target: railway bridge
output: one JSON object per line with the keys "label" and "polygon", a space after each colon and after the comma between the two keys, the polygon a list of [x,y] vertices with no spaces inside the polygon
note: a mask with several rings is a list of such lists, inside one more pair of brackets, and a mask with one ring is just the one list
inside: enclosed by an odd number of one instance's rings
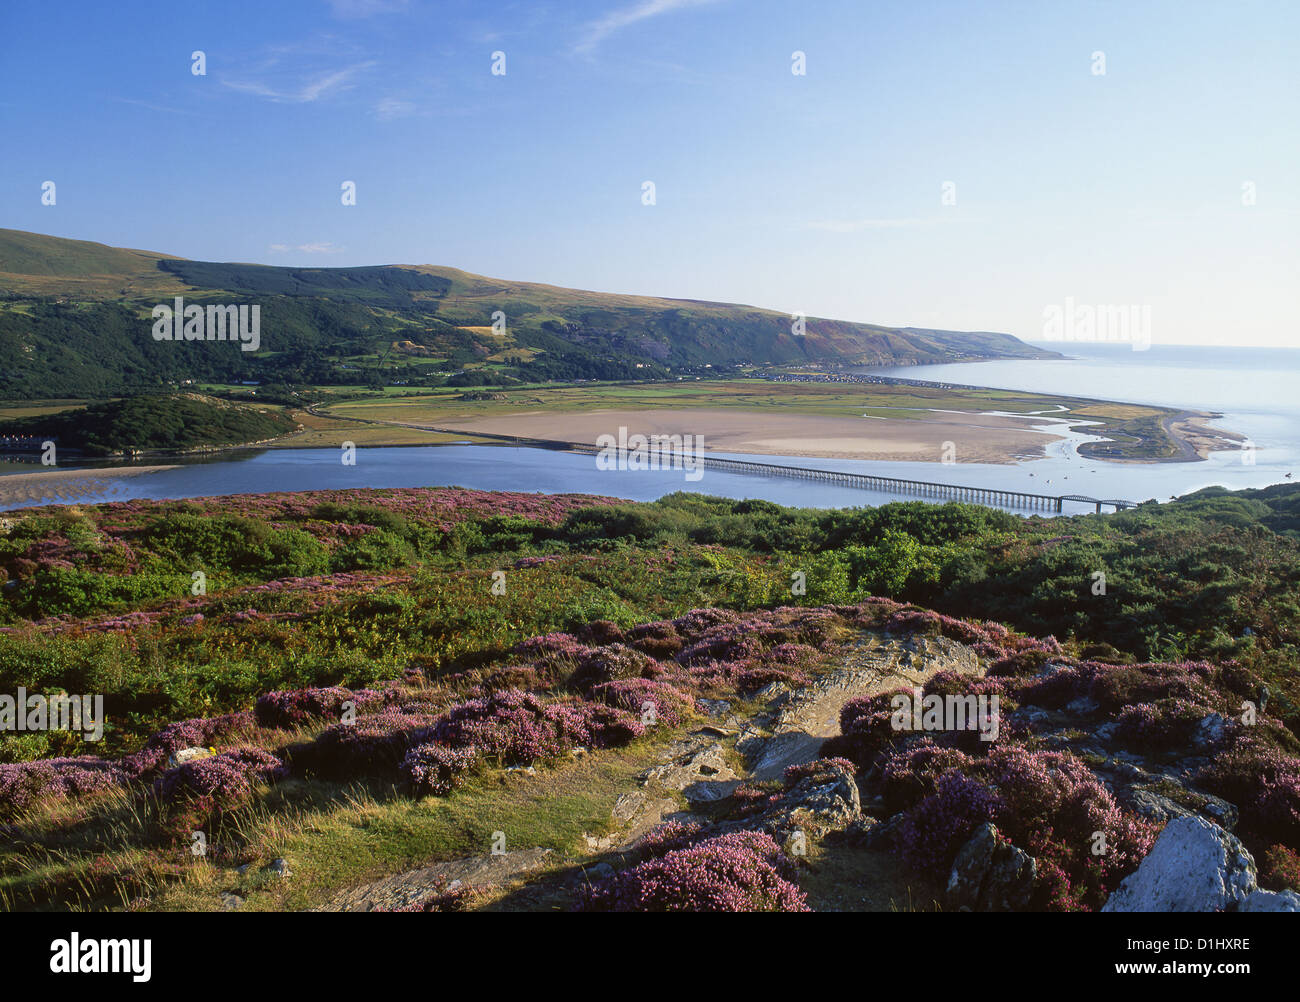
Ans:
{"label": "railway bridge", "polygon": [[[1009,508],[1061,512],[1066,501],[1094,504],[1097,512],[1110,505],[1118,511],[1136,506],[1133,502],[1117,499],[1101,499],[1080,495],[1056,496],[995,487],[982,487],[888,477],[872,474],[822,469],[717,457],[705,454],[690,457],[691,466],[745,474],[801,478],[851,487],[922,497],[941,498]],[[473,432],[474,437],[497,439],[517,444],[596,454],[604,450],[590,443],[561,442]],[[649,469],[682,468],[682,455],[651,452]],[[428,429],[455,434],[468,433],[449,429]]]}

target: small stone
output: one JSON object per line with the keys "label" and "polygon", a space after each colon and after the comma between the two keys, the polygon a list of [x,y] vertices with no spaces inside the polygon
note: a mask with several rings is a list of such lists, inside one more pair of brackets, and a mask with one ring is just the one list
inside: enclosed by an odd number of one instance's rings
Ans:
{"label": "small stone", "polygon": [[282,878],[286,878],[292,876],[292,872],[286,860],[282,858],[277,858],[270,863],[266,868],[267,871]]}
{"label": "small stone", "polygon": [[201,747],[188,747],[176,751],[172,757],[172,761],[177,765],[182,765],[188,762],[212,756],[214,753],[212,749]]}

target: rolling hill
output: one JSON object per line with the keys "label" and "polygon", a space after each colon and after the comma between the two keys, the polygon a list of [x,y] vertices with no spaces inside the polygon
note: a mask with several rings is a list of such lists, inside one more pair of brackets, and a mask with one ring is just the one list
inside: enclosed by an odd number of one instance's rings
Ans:
{"label": "rolling hill", "polygon": [[[659,378],[739,365],[904,365],[987,359],[1054,357],[1007,334],[895,328],[808,317],[804,336],[792,334],[789,315],[745,305],[592,292],[490,278],[439,265],[392,265],[346,268],[298,268],[202,261],[0,228],[0,397],[16,399],[123,394],[191,379],[203,381],[266,380],[313,383],[392,382],[427,383],[470,372],[484,381]],[[151,337],[151,309],[178,296],[190,304],[255,304],[261,307],[261,351],[243,352],[226,343],[158,342]],[[506,317],[506,334],[494,333],[491,325],[498,310]]]}

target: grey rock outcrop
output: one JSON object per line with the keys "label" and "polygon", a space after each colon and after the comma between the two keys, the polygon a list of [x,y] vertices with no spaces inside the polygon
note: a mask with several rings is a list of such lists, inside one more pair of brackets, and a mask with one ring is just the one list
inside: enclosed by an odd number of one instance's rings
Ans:
{"label": "grey rock outcrop", "polygon": [[1022,850],[999,838],[993,824],[985,823],[980,827],[959,852],[954,862],[946,889],[949,906],[959,911],[1018,911],[1027,907],[1032,893],[1037,870],[1035,859]]}
{"label": "grey rock outcrop", "polygon": [[1237,910],[1241,912],[1300,912],[1300,895],[1295,891],[1290,890],[1275,892],[1262,889],[1256,889],[1240,904]]}
{"label": "grey rock outcrop", "polygon": [[1205,912],[1234,910],[1256,890],[1256,868],[1254,860],[1238,839],[1219,826],[1199,817],[1179,817],[1168,824],[1136,872],[1125,878],[1103,907],[1102,912]]}

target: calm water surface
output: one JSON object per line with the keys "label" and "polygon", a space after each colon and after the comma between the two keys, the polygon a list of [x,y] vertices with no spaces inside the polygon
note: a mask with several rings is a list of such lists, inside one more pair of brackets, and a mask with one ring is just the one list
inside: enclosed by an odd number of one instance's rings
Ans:
{"label": "calm water surface", "polygon": [[[1087,396],[1222,412],[1221,426],[1248,436],[1256,446],[1254,466],[1243,464],[1241,450],[1214,453],[1206,462],[1167,464],[1114,464],[1079,458],[1076,446],[1091,438],[1081,427],[1067,431],[1065,440],[1050,444],[1047,458],[1011,465],[849,461],[798,457],[738,457],[757,461],[1058,495],[1070,493],[1129,500],[1164,499],[1213,485],[1242,489],[1286,481],[1285,472],[1300,470],[1300,395],[1294,384],[1300,369],[1300,350],[1153,347],[1141,353],[1119,345],[1071,345],[1063,349],[1076,357],[1061,361],[1017,361],[868,370],[917,379]],[[679,489],[734,498],[762,498],[786,505],[822,507],[873,505],[912,497],[796,479],[705,471],[700,481],[686,481],[683,471],[599,471],[593,456],[507,446],[445,445],[358,449],[356,466],[343,466],[337,449],[262,450],[238,453],[112,482],[103,494],[78,500],[173,499],[216,495],[298,490],[457,485],[477,489],[554,493],[581,492],[650,501]],[[1062,434],[1062,426],[1043,416],[1041,426]],[[34,472],[38,466],[10,466],[10,472]],[[1067,503],[1066,514],[1092,508]]]}

